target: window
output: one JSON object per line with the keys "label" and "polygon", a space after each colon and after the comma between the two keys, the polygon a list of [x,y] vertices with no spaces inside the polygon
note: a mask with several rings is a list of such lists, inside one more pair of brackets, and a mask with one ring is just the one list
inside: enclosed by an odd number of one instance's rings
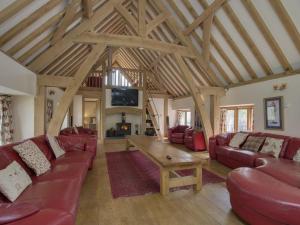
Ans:
{"label": "window", "polygon": [[105,76],[105,85],[114,86],[130,87],[132,86],[131,84],[122,73],[122,71],[117,69],[113,69],[111,75],[107,76]]}
{"label": "window", "polygon": [[177,116],[178,124],[180,125],[184,125],[191,126],[191,112],[189,111],[181,110],[177,110]]}
{"label": "window", "polygon": [[253,131],[253,110],[254,106],[252,105],[238,105],[240,106],[235,106],[221,107],[221,120],[220,124],[222,133],[230,132],[249,131]]}

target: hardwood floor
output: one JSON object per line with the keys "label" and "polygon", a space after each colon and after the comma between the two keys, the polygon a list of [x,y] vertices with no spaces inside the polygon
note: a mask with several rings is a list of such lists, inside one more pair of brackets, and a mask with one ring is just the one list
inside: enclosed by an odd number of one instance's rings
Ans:
{"label": "hardwood floor", "polygon": [[[99,145],[100,150],[95,161],[93,170],[89,172],[82,190],[80,198],[80,202],[76,224],[79,225],[201,225],[235,224],[234,225],[243,224],[231,210],[228,193],[225,186],[225,183],[211,184],[204,185],[202,189],[199,193],[195,193],[191,190],[183,190],[170,193],[167,197],[162,197],[159,193],[141,196],[112,199],[109,180],[106,163],[105,152],[110,151],[119,151],[125,149],[125,144],[109,144]],[[215,162],[211,162],[206,168],[224,177],[231,170]]]}

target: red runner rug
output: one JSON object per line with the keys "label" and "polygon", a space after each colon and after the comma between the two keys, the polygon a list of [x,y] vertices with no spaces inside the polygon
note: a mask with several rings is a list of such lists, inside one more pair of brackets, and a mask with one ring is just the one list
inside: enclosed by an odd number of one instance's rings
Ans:
{"label": "red runner rug", "polygon": [[[160,178],[159,167],[150,160],[139,151],[122,151],[120,152],[107,152],[106,155],[108,172],[110,181],[112,194],[113,198],[134,196],[160,192]],[[226,180],[202,168],[202,181],[203,185],[210,183],[218,183]],[[191,175],[192,171],[188,170],[183,171],[177,171],[181,175]],[[178,189],[188,189],[192,186],[188,186],[186,187],[181,187]],[[176,188],[170,191],[179,190]]]}

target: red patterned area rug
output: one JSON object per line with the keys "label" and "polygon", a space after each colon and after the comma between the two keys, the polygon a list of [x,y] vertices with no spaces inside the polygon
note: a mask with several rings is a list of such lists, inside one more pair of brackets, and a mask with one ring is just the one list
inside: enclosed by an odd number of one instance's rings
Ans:
{"label": "red patterned area rug", "polygon": [[[150,160],[139,151],[122,151],[120,152],[107,152],[106,155],[108,172],[110,181],[112,194],[113,198],[125,197],[149,194],[154,193],[160,192],[160,178],[159,167]],[[218,183],[226,180],[202,168],[202,179],[203,185],[210,183]],[[183,171],[178,171],[179,174],[184,176],[191,175],[192,171],[188,170]],[[181,187],[178,189],[188,189],[192,186],[188,186],[186,187]],[[179,188],[171,190],[172,191],[179,190],[177,189]]]}

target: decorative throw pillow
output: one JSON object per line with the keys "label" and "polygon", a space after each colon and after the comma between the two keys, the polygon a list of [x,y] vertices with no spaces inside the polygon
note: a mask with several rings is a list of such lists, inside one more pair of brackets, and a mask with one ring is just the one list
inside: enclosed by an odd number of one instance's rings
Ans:
{"label": "decorative throw pillow", "polygon": [[240,147],[240,146],[246,139],[248,135],[248,133],[236,133],[231,140],[229,144],[230,147],[234,147],[236,148]]}
{"label": "decorative throw pillow", "polygon": [[243,144],[241,149],[246,150],[257,152],[258,152],[263,143],[265,139],[265,137],[261,137],[249,136],[244,144]]}
{"label": "decorative throw pillow", "polygon": [[293,161],[300,162],[300,149],[298,149],[294,157],[293,156]]}
{"label": "decorative throw pillow", "polygon": [[278,158],[281,150],[282,149],[282,145],[284,141],[285,140],[281,139],[267,137],[261,151],[261,153],[266,153],[271,155],[275,157],[276,158]]}
{"label": "decorative throw pillow", "polygon": [[52,149],[56,158],[58,158],[66,153],[65,152],[63,149],[62,149],[57,140],[56,137],[52,136],[47,134],[47,138]]}
{"label": "decorative throw pillow", "polygon": [[49,170],[51,166],[50,162],[47,160],[46,156],[45,156],[34,142],[30,140],[27,141],[22,143],[13,147],[13,148],[27,165],[29,167],[34,170],[37,176],[43,174]]}
{"label": "decorative throw pillow", "polygon": [[5,196],[12,202],[16,200],[19,196],[32,182],[32,181],[30,177],[22,167],[15,161],[14,161],[4,169],[0,171],[0,192]]}
{"label": "decorative throw pillow", "polygon": [[76,126],[74,126],[74,130],[75,134],[79,134],[79,132]]}

